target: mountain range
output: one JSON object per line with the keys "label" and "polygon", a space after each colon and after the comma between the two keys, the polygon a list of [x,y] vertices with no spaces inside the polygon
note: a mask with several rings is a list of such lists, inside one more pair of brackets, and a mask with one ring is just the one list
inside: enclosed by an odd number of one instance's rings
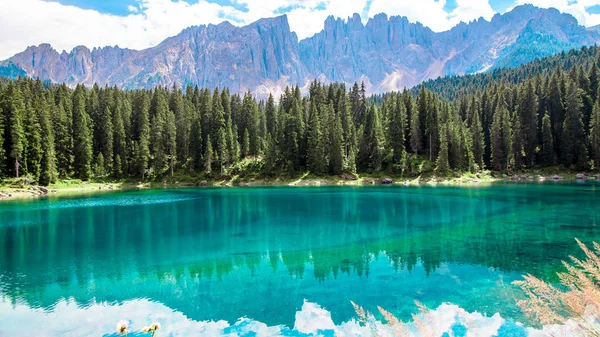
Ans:
{"label": "mountain range", "polygon": [[300,41],[290,27],[286,16],[262,19],[243,27],[237,27],[228,22],[190,27],[154,47],[139,51],[114,47],[95,48],[91,50],[83,46],[76,47],[70,52],[58,52],[48,44],[33,46],[0,63],[0,76],[30,76],[58,83],[117,86],[125,89],[150,88],[160,85],[172,86],[197,85],[201,87],[227,87],[234,92],[252,91],[256,94],[279,93],[288,85],[305,86],[315,78],[325,82],[364,82],[371,93],[391,91],[414,86],[426,80],[447,75],[458,75],[484,72],[490,69],[515,66],[569,49],[599,43],[600,29],[580,26],[574,17],[554,9],[543,9],[523,4],[504,14],[497,14],[489,21],[482,18],[468,23],[461,23],[446,32],[435,32],[419,23],[411,23],[406,17],[377,15],[364,24],[358,13],[346,19],[330,17],[325,21],[323,30],[311,37]]}

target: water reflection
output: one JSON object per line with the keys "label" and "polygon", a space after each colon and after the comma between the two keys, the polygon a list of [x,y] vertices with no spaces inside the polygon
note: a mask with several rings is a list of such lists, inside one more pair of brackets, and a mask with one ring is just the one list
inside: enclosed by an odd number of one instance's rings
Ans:
{"label": "water reflection", "polygon": [[484,189],[424,188],[323,188],[311,189],[283,188],[139,191],[76,199],[52,199],[26,203],[13,202],[0,205],[0,292],[5,302],[23,302],[34,308],[52,309],[61,299],[72,299],[80,305],[145,298],[160,302],[196,320],[226,320],[232,322],[245,315],[269,324],[289,324],[305,298],[328,307],[335,321],[347,320],[353,313],[347,302],[352,299],[369,307],[382,305],[404,317],[414,310],[413,298],[435,307],[445,300],[453,302],[468,310],[493,313],[499,311],[506,317],[519,316],[513,304],[514,289],[508,284],[524,272],[550,278],[565,257],[578,251],[573,236],[589,242],[599,237],[596,184],[581,185],[510,185]]}

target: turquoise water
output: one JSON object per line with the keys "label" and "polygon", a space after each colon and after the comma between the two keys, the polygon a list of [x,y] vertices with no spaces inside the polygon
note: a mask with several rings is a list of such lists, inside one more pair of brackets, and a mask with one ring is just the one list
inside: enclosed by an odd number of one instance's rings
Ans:
{"label": "turquoise water", "polygon": [[354,318],[351,300],[374,312],[379,305],[406,320],[417,311],[414,299],[433,309],[448,301],[468,313],[478,312],[489,318],[498,313],[505,322],[527,322],[513,302],[521,295],[510,283],[526,273],[556,281],[555,272],[561,270],[560,260],[579,253],[574,237],[588,243],[600,239],[600,184],[590,182],[581,184],[504,184],[483,188],[419,187],[360,187],[174,189],[120,192],[83,197],[0,202],[0,336],[69,336],[112,335],[117,320],[128,319],[134,331],[155,320],[163,323],[162,335],[214,335],[247,332],[260,325],[271,335],[273,327],[283,335],[302,330],[304,314],[324,315],[338,327]]}

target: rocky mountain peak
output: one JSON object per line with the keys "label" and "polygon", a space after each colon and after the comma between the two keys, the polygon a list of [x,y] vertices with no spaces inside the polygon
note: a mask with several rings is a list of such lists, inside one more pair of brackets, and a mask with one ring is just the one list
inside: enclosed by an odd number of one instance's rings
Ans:
{"label": "rocky mountain peak", "polygon": [[228,22],[190,27],[152,48],[138,51],[114,47],[93,48],[75,47],[72,51],[59,53],[48,44],[33,46],[7,60],[0,63],[0,75],[11,76],[23,74],[57,82],[109,85],[116,85],[122,88],[151,88],[157,85],[197,85],[203,87],[227,86],[234,92],[253,90],[258,93],[279,92],[287,85],[304,85],[316,78],[325,81],[339,81],[349,83],[364,81],[370,92],[396,90],[416,85],[422,81],[440,76],[480,72],[499,67],[512,66],[571,48],[594,44],[600,41],[599,29],[587,29],[579,25],[574,17],[554,9],[542,9],[529,5],[522,5],[505,14],[497,14],[489,21],[482,18],[466,23],[461,23],[448,31],[437,33],[419,23],[410,22],[406,17],[378,14],[363,24],[360,14],[355,14],[345,20],[331,16],[325,20],[322,31],[300,42],[291,29],[286,15],[262,19],[243,27],[237,27]]}

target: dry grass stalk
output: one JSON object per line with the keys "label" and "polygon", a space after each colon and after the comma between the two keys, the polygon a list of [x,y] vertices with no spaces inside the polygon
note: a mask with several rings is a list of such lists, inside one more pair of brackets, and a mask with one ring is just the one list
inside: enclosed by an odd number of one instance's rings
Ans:
{"label": "dry grass stalk", "polygon": [[[358,322],[370,328],[372,336],[376,337],[385,336],[406,337],[411,336],[409,331],[408,324],[399,319],[394,315],[381,307],[377,307],[384,319],[384,321],[377,321],[374,317],[374,315],[362,307],[351,301],[351,303],[358,317]],[[428,317],[429,309],[415,300],[415,303],[419,309],[419,315],[413,315],[412,317],[421,337],[435,337],[435,325],[432,318]],[[420,318],[424,316],[424,320]]]}
{"label": "dry grass stalk", "polygon": [[517,301],[517,305],[522,309],[525,314],[542,325],[555,324],[567,324],[573,327],[573,333],[583,336],[600,336],[600,257],[600,247],[597,243],[593,243],[594,251],[590,250],[580,241],[576,239],[578,244],[586,255],[586,260],[580,260],[572,256],[570,258],[571,262],[562,261],[567,271],[558,274],[561,283],[566,289],[559,289],[531,275],[524,276],[524,280],[513,282],[525,292],[526,299]]}

